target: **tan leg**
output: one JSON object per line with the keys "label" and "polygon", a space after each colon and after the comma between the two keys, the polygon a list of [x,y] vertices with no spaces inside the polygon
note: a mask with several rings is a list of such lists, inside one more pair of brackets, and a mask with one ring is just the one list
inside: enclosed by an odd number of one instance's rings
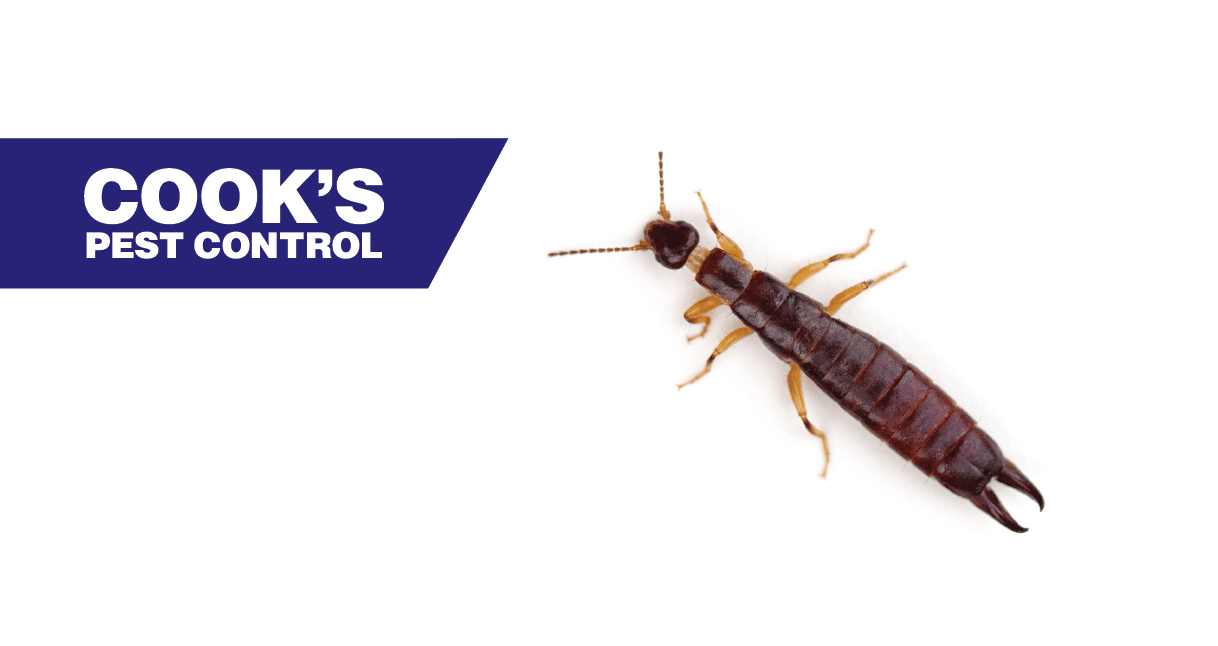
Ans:
{"label": "tan leg", "polygon": [[875,279],[862,282],[846,289],[833,297],[828,305],[825,309],[828,314],[832,316],[847,302],[862,292],[904,269],[907,265],[903,263],[900,267],[881,276]]}
{"label": "tan leg", "polygon": [[806,266],[797,271],[789,281],[788,286],[793,289],[806,280],[826,267],[833,262],[844,259],[850,259],[855,257],[860,254],[869,247],[870,240],[875,230],[870,228],[865,244],[853,252],[836,254],[826,259]]}
{"label": "tan leg", "polygon": [[744,261],[743,253],[737,244],[720,231],[715,224],[711,216],[707,204],[698,190],[696,193],[700,199],[708,224],[716,236],[720,247],[731,256],[737,260]]}
{"label": "tan leg", "polygon": [[717,297],[712,295],[698,301],[694,304],[683,314],[686,321],[692,324],[702,323],[702,330],[697,334],[686,337],[688,342],[706,335],[711,319],[706,314],[723,304],[723,302]]}
{"label": "tan leg", "polygon": [[826,477],[830,457],[830,453],[825,434],[813,426],[808,420],[802,390],[802,380],[803,374],[797,365],[793,364],[788,375],[788,384],[791,396],[798,414],[808,431],[821,440],[825,459],[824,467],[820,475],[822,478]]}
{"label": "tan leg", "polygon": [[688,381],[678,385],[678,390],[693,383],[708,373],[715,358],[736,342],[753,332],[752,330],[746,327],[742,327],[730,333],[724,337],[709,357],[703,370]]}

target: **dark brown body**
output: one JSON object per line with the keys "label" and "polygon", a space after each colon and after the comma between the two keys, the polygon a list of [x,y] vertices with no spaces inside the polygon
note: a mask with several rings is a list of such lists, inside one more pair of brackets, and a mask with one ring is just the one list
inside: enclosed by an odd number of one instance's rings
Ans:
{"label": "dark brown body", "polygon": [[710,322],[709,312],[725,303],[746,326],[725,335],[709,358],[703,371],[677,388],[687,386],[707,374],[715,357],[744,337],[755,332],[778,357],[793,365],[787,379],[791,397],[805,428],[823,444],[826,471],[830,454],[826,435],[809,422],[803,396],[801,371],[878,437],[925,472],[1012,531],[1026,532],[1004,508],[989,484],[994,479],[1034,499],[1043,511],[1044,497],[1024,474],[1004,456],[998,446],[940,387],[888,346],[832,316],[845,302],[904,268],[904,264],[892,271],[839,292],[826,307],[793,289],[830,263],[854,257],[867,248],[870,240],[853,252],[841,253],[799,269],[786,284],[766,272],[753,271],[739,247],[717,228],[699,191],[705,217],[719,245],[711,250],[698,246],[699,232],[687,222],[672,220],[664,204],[663,158],[660,154],[660,217],[644,226],[644,239],[634,246],[551,252],[551,256],[590,253],[651,250],[659,264],[673,271],[686,267],[696,272],[696,281],[713,294],[694,303],[685,313],[686,321],[704,326],[689,341],[704,335]]}
{"label": "dark brown body", "polygon": [[718,248],[711,251],[697,273],[697,282],[730,305],[731,309],[780,359],[797,365],[822,390],[892,448],[956,494],[972,499],[980,506],[991,478],[1001,477],[1006,463],[997,444],[939,387],[895,351],[868,334],[830,316],[820,303],[787,287],[784,282],[767,273],[752,270]]}

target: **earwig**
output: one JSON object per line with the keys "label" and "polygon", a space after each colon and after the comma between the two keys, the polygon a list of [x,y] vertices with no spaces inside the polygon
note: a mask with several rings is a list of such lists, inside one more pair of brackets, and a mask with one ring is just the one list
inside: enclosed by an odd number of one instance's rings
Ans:
{"label": "earwig", "polygon": [[700,246],[698,231],[686,221],[673,221],[664,203],[663,156],[660,152],[660,218],[646,224],[642,240],[634,246],[553,252],[550,256],[580,253],[652,250],[658,263],[669,269],[689,268],[710,295],[691,306],[683,315],[690,324],[702,324],[702,331],[689,337],[691,341],[706,334],[710,320],[707,313],[726,304],[744,325],[725,336],[709,357],[703,371],[677,388],[689,385],[708,373],[715,358],[741,339],[755,333],[774,354],[792,366],[787,378],[790,395],[805,429],[821,440],[824,457],[823,478],[827,473],[830,454],[826,435],[808,421],[802,390],[802,375],[807,375],[821,390],[908,461],[957,495],[964,497],[1011,531],[1027,532],[1011,517],[989,485],[994,478],[1034,499],[1043,511],[1044,497],[1023,473],[1002,452],[994,440],[936,384],[897,352],[868,334],[833,317],[846,302],[905,268],[904,264],[890,272],[855,285],[832,297],[827,307],[794,289],[833,262],[855,257],[869,247],[872,230],[862,247],[803,267],[786,283],[766,272],[754,270],[736,244],[718,229],[700,192],[699,197],[707,221],[719,244],[711,250]]}

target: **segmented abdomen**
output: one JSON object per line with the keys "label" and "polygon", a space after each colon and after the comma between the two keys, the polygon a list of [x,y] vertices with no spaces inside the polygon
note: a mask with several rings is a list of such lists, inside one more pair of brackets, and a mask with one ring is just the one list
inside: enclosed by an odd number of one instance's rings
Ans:
{"label": "segmented abdomen", "polygon": [[765,272],[753,272],[738,298],[731,302],[732,309],[745,324],[752,328],[775,354],[798,365],[821,389],[902,456],[958,494],[971,497],[983,492],[989,480],[1004,467],[1001,450],[945,392],[895,351],[868,334],[829,316],[818,302],[788,288],[785,284]]}

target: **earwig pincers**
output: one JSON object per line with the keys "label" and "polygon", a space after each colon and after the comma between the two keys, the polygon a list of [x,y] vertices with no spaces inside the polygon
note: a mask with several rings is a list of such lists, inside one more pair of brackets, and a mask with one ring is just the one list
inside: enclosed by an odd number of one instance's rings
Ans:
{"label": "earwig pincers", "polygon": [[687,222],[673,220],[664,203],[663,156],[660,152],[660,217],[646,224],[642,240],[634,246],[554,252],[549,255],[619,251],[653,250],[656,261],[668,269],[688,268],[695,273],[695,281],[711,293],[684,312],[686,321],[703,326],[689,341],[706,334],[710,320],[707,314],[726,304],[744,325],[726,335],[709,357],[703,370],[678,388],[688,385],[708,373],[715,358],[739,340],[755,333],[774,354],[791,365],[787,381],[792,400],[806,430],[821,440],[824,456],[823,478],[827,472],[830,454],[826,435],[808,421],[802,390],[802,375],[807,375],[824,392],[894,450],[954,493],[967,499],[1012,532],[1028,531],[1012,518],[988,484],[994,479],[1034,499],[1043,511],[1044,497],[1024,474],[1006,458],[994,440],[936,384],[898,353],[868,334],[833,317],[846,302],[905,268],[905,264],[876,278],[859,283],[834,296],[826,306],[794,289],[833,262],[855,257],[869,247],[872,231],[864,244],[853,252],[841,253],[803,267],[785,282],[766,272],[754,270],[738,246],[718,229],[700,192],[698,196],[707,222],[719,245],[712,249],[699,246],[698,230]]}

